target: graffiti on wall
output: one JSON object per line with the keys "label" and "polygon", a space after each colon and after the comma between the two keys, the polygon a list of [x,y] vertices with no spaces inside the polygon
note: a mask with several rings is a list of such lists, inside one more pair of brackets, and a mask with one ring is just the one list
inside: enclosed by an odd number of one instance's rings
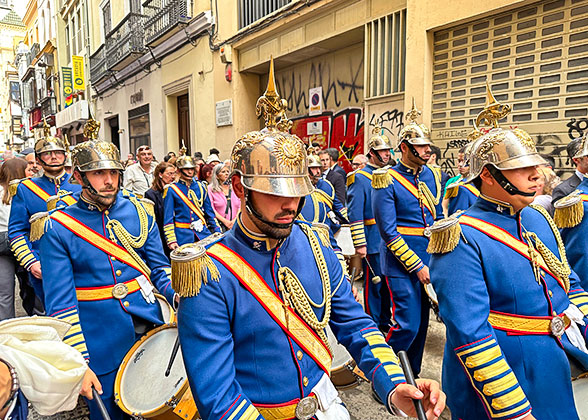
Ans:
{"label": "graffiti on wall", "polygon": [[404,117],[403,112],[395,108],[394,109],[371,113],[369,123],[370,133],[373,128],[377,126],[382,128],[384,134],[390,138],[394,144],[404,126],[403,116]]}
{"label": "graffiti on wall", "polygon": [[364,128],[363,109],[356,107],[350,107],[335,112],[331,111],[324,112],[320,115],[314,116],[307,116],[292,118],[293,126],[290,133],[295,134],[308,144],[317,143],[320,149],[331,147],[339,150],[339,161],[342,167],[348,172],[352,170],[351,163],[355,155],[363,153],[364,145]]}

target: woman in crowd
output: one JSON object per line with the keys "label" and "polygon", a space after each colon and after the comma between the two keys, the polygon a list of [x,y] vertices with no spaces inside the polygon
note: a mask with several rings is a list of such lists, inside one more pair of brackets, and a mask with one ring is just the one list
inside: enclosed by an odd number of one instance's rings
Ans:
{"label": "woman in crowd", "polygon": [[[164,210],[163,197],[164,186],[173,183],[176,179],[176,168],[172,163],[166,162],[162,162],[158,164],[154,170],[154,175],[152,185],[150,189],[146,191],[146,192],[144,197],[154,202],[154,209],[156,221],[159,229],[162,242],[162,244],[165,244],[165,238],[163,230],[163,214]],[[164,246],[163,248],[168,256],[170,251],[168,247]]]}
{"label": "woman in crowd", "polygon": [[10,212],[12,197],[9,191],[9,184],[12,180],[25,178],[25,171],[27,167],[27,161],[21,158],[13,158],[4,162],[0,167],[0,320],[15,317],[15,311],[14,302],[16,261],[10,248],[8,237],[8,221]]}
{"label": "woman in crowd", "polygon": [[539,185],[539,188],[532,203],[540,206],[546,209],[553,218],[554,210],[552,203],[552,193],[555,187],[561,183],[560,179],[550,167],[541,167],[536,168],[541,176],[538,181]]}
{"label": "woman in crowd", "polygon": [[213,170],[214,166],[210,164],[206,164],[201,166],[198,175],[198,179],[201,181],[207,182],[209,184],[211,183],[212,175]]}
{"label": "woman in crowd", "polygon": [[214,168],[212,174],[211,181],[208,187],[208,191],[212,206],[214,210],[217,219],[221,224],[221,228],[225,231],[231,229],[237,216],[240,206],[240,201],[233,191],[229,179],[230,169],[226,164],[218,163]]}

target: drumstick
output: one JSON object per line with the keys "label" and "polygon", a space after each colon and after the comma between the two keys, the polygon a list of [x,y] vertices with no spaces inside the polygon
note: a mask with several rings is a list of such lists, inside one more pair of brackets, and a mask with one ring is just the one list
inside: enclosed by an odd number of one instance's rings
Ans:
{"label": "drumstick", "polygon": [[169,362],[167,368],[165,372],[165,377],[169,376],[175,359],[180,346],[179,337],[180,336],[177,336],[174,345]]}
{"label": "drumstick", "polygon": [[92,390],[93,398],[98,406],[98,408],[104,420],[111,420],[111,419],[102,400],[100,396],[94,387],[92,385]]}
{"label": "drumstick", "polygon": [[[418,388],[412,370],[406,351],[403,350],[398,352],[398,356],[408,384],[409,384]],[[417,399],[412,399],[416,410],[418,420],[427,420],[424,408],[421,400]]]}
{"label": "drumstick", "polygon": [[353,267],[349,279],[351,283],[352,285],[354,281],[357,268],[358,267]]}
{"label": "drumstick", "polygon": [[381,282],[381,280],[380,276],[375,275],[375,273],[369,261],[367,256],[364,258],[370,271],[371,271],[373,276],[371,280],[373,284],[377,284]]}

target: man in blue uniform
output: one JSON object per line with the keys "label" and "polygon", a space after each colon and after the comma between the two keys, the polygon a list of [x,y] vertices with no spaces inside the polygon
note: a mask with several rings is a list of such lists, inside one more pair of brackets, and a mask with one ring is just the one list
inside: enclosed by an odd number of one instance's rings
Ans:
{"label": "man in blue uniform", "polygon": [[392,324],[387,336],[387,341],[395,351],[407,350],[413,369],[417,375],[420,371],[429,317],[429,302],[423,286],[430,282],[428,265],[429,257],[426,251],[428,239],[424,234],[426,228],[443,216],[441,199],[443,190],[440,180],[440,173],[426,165],[430,155],[429,129],[423,124],[418,124],[416,120],[420,113],[415,107],[413,99],[413,106],[407,117],[409,122],[399,134],[402,157],[399,163],[390,169],[380,169],[373,172],[372,183],[374,190],[372,194],[372,206],[376,223],[383,241],[381,245],[381,267],[390,291]]}
{"label": "man in blue uniform", "polygon": [[120,188],[123,169],[118,150],[110,143],[92,140],[76,146],[73,152],[74,178],[84,188],[77,204],[51,212],[47,230],[40,241],[40,254],[45,277],[52,280],[45,283],[45,302],[48,315],[69,321],[72,325],[64,341],[80,351],[90,365],[83,382],[81,394],[89,398],[90,416],[92,420],[102,418],[92,397],[91,386],[96,387],[113,420],[123,418],[123,412],[115,405],[113,395],[116,372],[126,353],[140,336],[155,326],[163,324],[162,313],[153,293],[153,286],[172,303],[174,294],[170,282],[171,267],[161,248],[161,242],[155,221],[134,195]]}
{"label": "man in blue uniform", "polygon": [[[325,329],[330,327],[340,343],[346,346],[389,409],[394,412],[398,409],[414,414],[413,403],[405,398],[415,396],[416,389],[406,384],[396,357],[373,322],[354,300],[348,280],[331,248],[322,244],[318,234],[308,223],[295,220],[302,207],[301,198],[311,193],[313,188],[308,177],[305,148],[300,139],[288,133],[289,123],[284,116],[285,104],[274,91],[273,64],[270,71],[268,88],[256,105],[266,120],[266,129],[246,134],[235,144],[232,154],[232,186],[242,203],[240,219],[223,237],[183,246],[172,252],[173,283],[182,297],[178,310],[179,335],[189,381],[202,419],[333,419],[344,420],[350,417],[328,375],[332,358]],[[416,398],[423,398],[430,419],[438,417],[444,405],[443,397],[434,381],[421,380]]]}
{"label": "man in blue uniform", "polygon": [[[561,230],[561,235],[564,242],[569,263],[571,267],[579,277],[583,289],[588,290],[588,243],[587,239],[588,225],[588,189],[588,178],[583,177],[583,180],[576,186],[576,190],[569,195],[555,202],[555,206],[554,218],[556,223]],[[588,157],[588,142],[585,135],[581,140],[580,145],[573,157],[576,161]]]}
{"label": "man in blue uniform", "polygon": [[181,245],[204,239],[214,232],[220,232],[205,184],[200,181],[194,179],[195,171],[195,165],[191,156],[180,156],[176,162],[180,178],[176,183],[166,185],[164,191],[164,232],[168,247],[173,250]]}
{"label": "man in blue uniform", "polygon": [[447,393],[452,416],[463,420],[498,419],[578,419],[572,392],[570,369],[566,351],[587,367],[586,331],[588,307],[588,294],[579,286],[577,276],[569,269],[563,244],[557,228],[545,210],[538,206],[529,206],[538,188],[539,173],[536,166],[544,164],[530,135],[521,129],[501,129],[497,121],[507,115],[511,108],[498,103],[489,95],[488,104],[476,120],[477,125],[484,121],[494,128],[474,143],[472,151],[470,176],[464,182],[473,181],[482,193],[476,203],[461,215],[440,221],[433,226],[429,250],[433,255],[431,261],[431,280],[438,296],[441,319],[445,322],[447,338],[443,364],[443,385]]}
{"label": "man in blue uniform", "polygon": [[375,170],[390,165],[392,145],[388,137],[382,134],[380,127],[375,127],[367,145],[368,164],[363,168],[350,173],[347,177],[347,188],[348,214],[351,225],[351,233],[356,254],[362,259],[362,266],[364,278],[364,309],[372,318],[382,332],[387,335],[390,326],[390,296],[386,282],[381,281],[382,276],[380,264],[380,245],[382,241],[376,223],[372,206],[372,175]]}
{"label": "man in blue uniform", "polygon": [[479,190],[470,182],[466,183],[462,181],[469,174],[469,162],[473,141],[481,134],[475,130],[469,137],[470,143],[464,147],[460,154],[460,158],[458,162],[458,167],[460,174],[459,178],[446,186],[443,205],[447,210],[447,215],[451,215],[458,211],[463,211],[469,208],[476,200],[479,195]]}
{"label": "man in blue uniform", "polygon": [[[60,195],[69,192],[80,192],[80,186],[70,184],[70,175],[66,173],[64,166],[67,148],[67,142],[50,134],[49,126],[45,123],[45,130],[44,137],[36,142],[35,147],[36,160],[43,169],[44,173],[41,177],[21,180],[18,184],[12,203],[8,229],[8,236],[12,250],[18,261],[29,273],[29,280],[34,289],[37,296],[42,303],[44,297],[43,290],[41,265],[38,252],[38,244],[31,241],[31,224],[29,220],[34,213],[47,211],[47,201],[51,196]],[[72,204],[77,201],[70,195],[62,197],[67,204]]]}

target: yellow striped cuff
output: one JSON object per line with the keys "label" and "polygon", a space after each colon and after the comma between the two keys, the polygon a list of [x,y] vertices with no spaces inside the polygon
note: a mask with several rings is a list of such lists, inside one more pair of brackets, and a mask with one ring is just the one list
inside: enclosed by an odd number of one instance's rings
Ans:
{"label": "yellow striped cuff", "polygon": [[588,316],[588,293],[582,290],[578,291],[569,291],[569,296],[570,302],[579,308],[585,316]]}
{"label": "yellow striped cuff", "polygon": [[387,246],[390,250],[395,256],[403,265],[408,272],[412,272],[421,266],[422,262],[420,258],[409,248],[404,239],[400,236],[390,242]]}

